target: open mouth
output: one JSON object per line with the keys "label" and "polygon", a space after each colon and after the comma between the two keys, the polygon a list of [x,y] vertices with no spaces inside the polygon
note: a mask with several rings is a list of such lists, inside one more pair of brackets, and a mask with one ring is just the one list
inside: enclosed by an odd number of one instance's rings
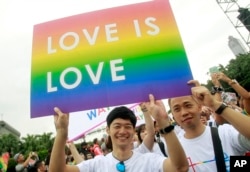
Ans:
{"label": "open mouth", "polygon": [[125,141],[128,140],[128,137],[117,137],[117,139],[121,141]]}

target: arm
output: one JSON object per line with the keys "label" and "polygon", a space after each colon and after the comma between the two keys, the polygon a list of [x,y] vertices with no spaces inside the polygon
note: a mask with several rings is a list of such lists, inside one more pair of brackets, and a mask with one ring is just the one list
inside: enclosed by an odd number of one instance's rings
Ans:
{"label": "arm", "polygon": [[65,150],[64,150],[68,134],[69,114],[65,114],[61,112],[59,108],[54,108],[55,112],[54,121],[56,129],[56,135],[52,150],[51,155],[49,169],[50,172],[59,172],[57,171],[64,172],[79,172],[79,168],[73,165],[66,165],[65,160]]}
{"label": "arm", "polygon": [[25,167],[28,167],[30,160],[33,155],[31,151],[29,154],[29,155],[25,161],[22,165]]}
{"label": "arm", "polygon": [[[161,135],[163,136],[165,140],[167,145],[169,158],[165,159],[164,162],[163,166],[164,172],[171,172],[176,171],[181,172],[188,171],[188,164],[185,153],[173,129],[171,132]],[[162,129],[171,125],[164,105],[162,101],[155,101],[153,95],[149,95],[150,104],[149,105],[148,109],[149,109],[151,114],[158,124],[159,128]]]}
{"label": "arm", "polygon": [[227,83],[240,95],[245,99],[250,99],[250,93],[246,90],[239,84],[236,82],[232,81],[232,79],[231,79],[223,73],[219,73],[218,75],[218,79],[219,79]]}
{"label": "arm", "polygon": [[68,142],[67,145],[70,150],[73,157],[76,163],[77,164],[78,164],[83,161],[84,161],[83,157],[80,155],[74,143],[72,142]]}
{"label": "arm", "polygon": [[154,143],[154,135],[155,137],[154,124],[152,118],[149,111],[148,110],[146,106],[146,103],[141,103],[140,106],[144,116],[145,122],[146,125],[145,125],[147,133],[147,134],[143,140],[143,142],[147,148],[151,151],[153,147]]}
{"label": "arm", "polygon": [[250,92],[249,92],[245,89],[239,84],[231,79],[223,73],[219,73],[218,76],[219,79],[227,83],[243,98],[245,102],[244,107],[245,110],[249,113],[250,113]]}
{"label": "arm", "polygon": [[[244,115],[243,115],[239,112],[227,107],[222,111],[221,116],[225,119],[232,125],[244,136],[250,139],[250,132],[249,128],[250,122],[250,118]],[[222,103],[223,102],[218,101],[210,94],[209,90],[205,87],[192,87],[192,90],[193,98],[195,98],[197,102],[198,102],[201,104],[209,107],[215,111],[219,108]],[[191,82],[188,83],[192,83],[192,80]]]}
{"label": "arm", "polygon": [[[218,79],[217,78],[217,74],[215,73],[213,74],[211,74],[211,80],[215,88],[216,87],[221,87],[221,85]],[[215,92],[214,96],[216,100],[223,102],[221,101],[223,101],[221,96],[222,92]]]}

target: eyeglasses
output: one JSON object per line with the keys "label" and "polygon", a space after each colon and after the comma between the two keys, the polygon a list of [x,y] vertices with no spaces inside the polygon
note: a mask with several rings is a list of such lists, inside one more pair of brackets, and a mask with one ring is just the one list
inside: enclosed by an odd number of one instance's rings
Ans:
{"label": "eyeglasses", "polygon": [[120,162],[116,164],[116,169],[120,172],[125,172],[125,165],[123,161]]}

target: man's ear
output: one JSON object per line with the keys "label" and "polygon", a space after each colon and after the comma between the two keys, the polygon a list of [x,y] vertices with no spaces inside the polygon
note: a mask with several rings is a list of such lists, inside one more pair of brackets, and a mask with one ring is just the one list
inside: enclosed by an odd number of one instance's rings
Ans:
{"label": "man's ear", "polygon": [[110,130],[108,126],[106,126],[106,132],[109,136],[110,134]]}

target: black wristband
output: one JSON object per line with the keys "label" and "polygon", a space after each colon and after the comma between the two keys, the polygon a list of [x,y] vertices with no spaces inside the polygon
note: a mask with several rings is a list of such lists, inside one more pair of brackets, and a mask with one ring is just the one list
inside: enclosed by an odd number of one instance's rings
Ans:
{"label": "black wristband", "polygon": [[174,129],[174,125],[170,125],[168,126],[163,129],[161,129],[159,130],[160,134],[166,134],[170,132]]}
{"label": "black wristband", "polygon": [[217,92],[223,92],[225,90],[221,87],[219,87],[213,86],[212,88]]}
{"label": "black wristband", "polygon": [[225,108],[229,107],[224,103],[223,102],[215,112],[216,114],[221,115],[222,113],[225,109]]}
{"label": "black wristband", "polygon": [[216,93],[220,93],[224,91],[225,90],[221,87],[219,87],[213,86],[211,90],[211,94],[214,95]]}

